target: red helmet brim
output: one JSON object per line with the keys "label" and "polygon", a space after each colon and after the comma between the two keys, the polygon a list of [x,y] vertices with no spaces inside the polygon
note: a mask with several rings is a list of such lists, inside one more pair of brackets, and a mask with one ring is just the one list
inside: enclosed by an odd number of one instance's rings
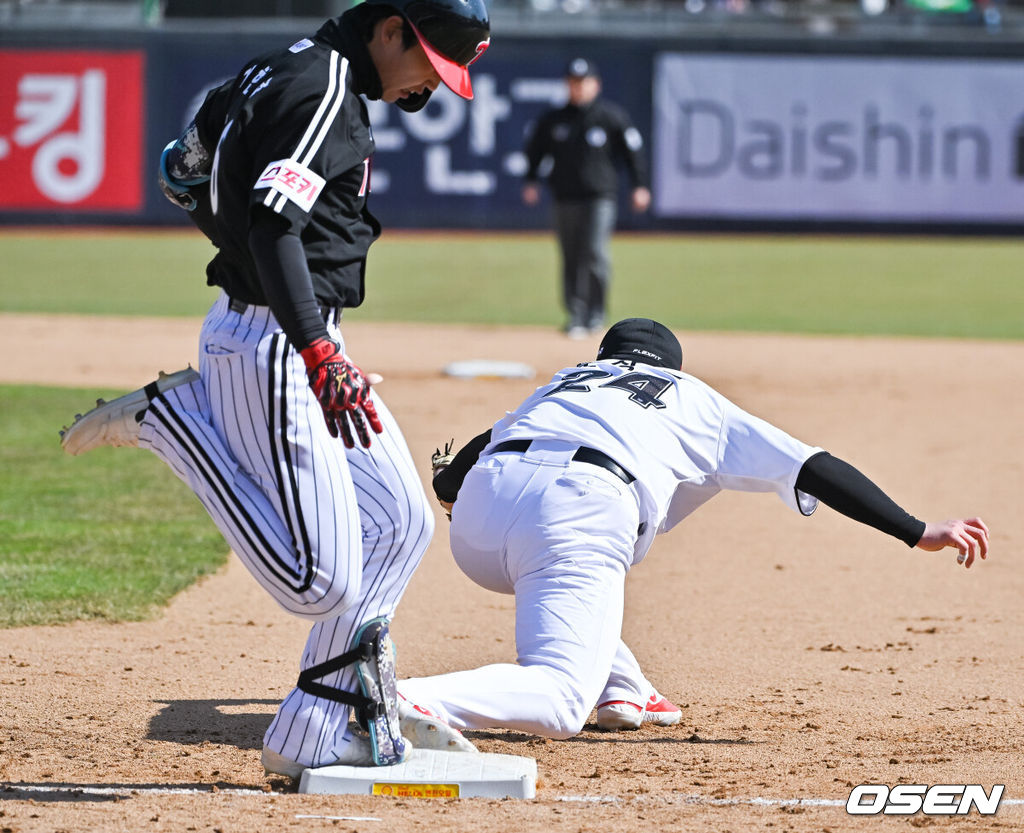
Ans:
{"label": "red helmet brim", "polygon": [[468,67],[451,60],[440,54],[425,38],[414,24],[409,22],[431,64],[445,85],[449,87],[456,94],[465,99],[473,99],[473,94]]}

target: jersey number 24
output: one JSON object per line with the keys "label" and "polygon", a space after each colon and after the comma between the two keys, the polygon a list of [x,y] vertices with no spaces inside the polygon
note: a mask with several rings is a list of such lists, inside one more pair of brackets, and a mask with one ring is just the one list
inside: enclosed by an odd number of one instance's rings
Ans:
{"label": "jersey number 24", "polygon": [[[597,387],[620,389],[629,395],[629,400],[645,408],[665,408],[666,404],[659,397],[674,383],[661,377],[639,372],[629,372],[601,384]],[[591,386],[585,383],[611,377],[611,373],[601,370],[591,369],[570,373],[564,377],[563,381],[544,395],[549,396],[560,393],[585,393],[591,391]]]}

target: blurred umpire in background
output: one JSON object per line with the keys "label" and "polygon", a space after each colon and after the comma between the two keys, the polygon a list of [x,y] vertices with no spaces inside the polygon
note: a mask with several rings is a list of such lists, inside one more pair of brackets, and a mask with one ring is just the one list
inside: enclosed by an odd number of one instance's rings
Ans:
{"label": "blurred umpire in background", "polygon": [[522,196],[527,205],[536,205],[540,200],[539,171],[543,159],[550,158],[552,165],[548,181],[554,200],[554,222],[562,257],[563,300],[567,311],[566,333],[573,339],[604,329],[606,296],[610,280],[611,264],[608,246],[617,218],[618,168],[624,165],[630,178],[632,210],[639,212],[647,211],[651,198],[642,136],[622,108],[599,97],[602,85],[596,66],[585,58],[574,58],[566,67],[568,104],[542,114],[528,138],[525,151],[528,164]]}

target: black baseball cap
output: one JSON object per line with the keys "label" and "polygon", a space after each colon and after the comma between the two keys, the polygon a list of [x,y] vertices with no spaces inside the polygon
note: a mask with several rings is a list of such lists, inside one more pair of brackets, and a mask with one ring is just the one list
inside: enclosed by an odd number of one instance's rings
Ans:
{"label": "black baseball cap", "polygon": [[602,339],[596,358],[602,360],[615,358],[631,360],[647,364],[681,370],[682,362],[682,351],[679,341],[668,328],[656,321],[644,318],[630,318],[619,321],[610,328]]}
{"label": "black baseball cap", "polygon": [[582,57],[578,57],[570,60],[565,69],[565,77],[570,78],[584,78],[589,77],[600,78],[599,73],[595,64],[591,61]]}

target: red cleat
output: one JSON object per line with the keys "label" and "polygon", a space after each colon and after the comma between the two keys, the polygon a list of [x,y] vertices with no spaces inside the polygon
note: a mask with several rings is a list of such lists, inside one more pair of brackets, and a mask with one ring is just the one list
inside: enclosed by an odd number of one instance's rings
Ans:
{"label": "red cleat", "polygon": [[597,726],[605,731],[613,731],[639,728],[642,723],[650,723],[660,726],[669,726],[677,724],[681,718],[681,709],[655,691],[643,707],[630,701],[607,701],[597,706]]}

